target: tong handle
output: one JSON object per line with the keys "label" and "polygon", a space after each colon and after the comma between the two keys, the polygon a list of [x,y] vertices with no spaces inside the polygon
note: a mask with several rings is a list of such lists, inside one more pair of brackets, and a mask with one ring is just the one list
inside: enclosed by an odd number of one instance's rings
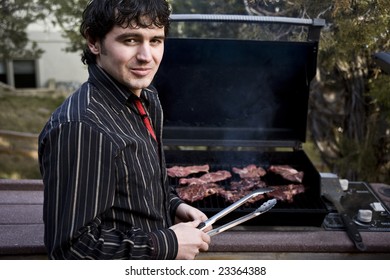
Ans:
{"label": "tong handle", "polygon": [[262,188],[247,195],[242,198],[213,216],[204,222],[200,223],[197,227],[198,229],[202,230],[206,228],[207,226],[211,225],[216,221],[220,219],[236,209],[252,198],[265,193],[273,191],[273,189],[271,188]]}
{"label": "tong handle", "polygon": [[245,222],[266,212],[275,206],[277,201],[276,199],[271,199],[262,204],[259,208],[252,212],[244,216],[219,227],[208,232],[206,233],[210,236],[213,236]]}
{"label": "tong handle", "polygon": [[244,216],[224,225],[212,230],[206,233],[211,237],[229,229],[247,221],[255,217],[261,213],[257,213],[253,212]]}
{"label": "tong handle", "polygon": [[207,227],[206,223],[205,222],[201,222],[197,227],[197,229],[203,230],[203,229]]}

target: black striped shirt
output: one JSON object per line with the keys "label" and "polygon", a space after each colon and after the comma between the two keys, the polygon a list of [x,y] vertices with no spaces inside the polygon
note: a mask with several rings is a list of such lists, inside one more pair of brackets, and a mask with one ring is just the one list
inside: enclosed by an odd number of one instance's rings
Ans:
{"label": "black striped shirt", "polygon": [[[44,184],[44,204],[45,244],[50,258],[55,259],[175,259],[178,248],[177,240],[173,231],[169,229],[177,207],[181,202],[167,182],[165,163],[162,147],[149,134],[133,102],[133,98],[138,98],[96,65],[89,65],[89,79],[55,111],[41,133],[39,139],[39,161]],[[143,90],[140,98],[148,111],[159,142],[162,136],[162,110],[156,91],[152,86]]]}

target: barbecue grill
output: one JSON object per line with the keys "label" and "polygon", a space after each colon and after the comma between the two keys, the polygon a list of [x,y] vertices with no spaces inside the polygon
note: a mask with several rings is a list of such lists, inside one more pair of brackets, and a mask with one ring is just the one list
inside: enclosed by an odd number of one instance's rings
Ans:
{"label": "barbecue grill", "polygon": [[[248,23],[259,25],[266,24],[281,24],[307,27],[308,32],[307,41],[281,41],[232,39],[226,38],[169,38],[166,42],[164,58],[154,81],[163,107],[165,121],[163,134],[167,167],[210,164],[210,171],[225,170],[231,171],[233,167],[242,168],[252,163],[267,169],[271,165],[288,165],[304,173],[303,184],[306,191],[295,196],[293,202],[278,202],[276,206],[267,213],[247,222],[247,226],[258,225],[320,226],[328,212],[321,198],[321,176],[301,147],[305,143],[310,83],[316,73],[318,45],[320,30],[325,24],[323,20],[317,20],[225,15],[172,15],[172,24],[179,22],[213,22]],[[210,196],[191,204],[203,211],[210,217],[229,205],[225,200],[217,196]],[[243,206],[229,215],[229,219],[233,219],[253,211],[265,201],[260,201],[255,203]],[[286,180],[272,174],[268,174],[263,178],[268,186],[286,185]],[[170,184],[178,187],[178,179],[170,178]],[[229,182],[238,179],[236,175],[222,183],[228,186]],[[230,221],[221,219],[222,224]]]}

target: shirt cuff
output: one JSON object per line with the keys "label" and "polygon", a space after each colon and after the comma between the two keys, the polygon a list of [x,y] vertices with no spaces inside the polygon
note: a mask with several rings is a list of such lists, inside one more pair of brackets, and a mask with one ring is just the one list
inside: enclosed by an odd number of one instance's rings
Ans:
{"label": "shirt cuff", "polygon": [[151,232],[149,234],[153,245],[153,249],[152,259],[161,260],[172,260],[176,258],[178,251],[178,243],[176,235],[171,229],[165,229],[157,231]]}

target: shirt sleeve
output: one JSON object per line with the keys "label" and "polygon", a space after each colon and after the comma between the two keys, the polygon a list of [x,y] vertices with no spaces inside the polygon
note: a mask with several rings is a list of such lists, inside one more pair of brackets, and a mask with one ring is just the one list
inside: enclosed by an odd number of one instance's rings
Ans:
{"label": "shirt sleeve", "polygon": [[39,158],[41,171],[45,187],[44,202],[45,244],[50,258],[55,259],[175,259],[178,248],[177,239],[172,231],[168,229],[147,233],[138,228],[132,227],[127,232],[123,232],[102,222],[105,212],[109,211],[114,199],[115,191],[115,173],[112,142],[104,140],[104,135],[84,123],[78,122],[70,122],[56,127],[47,129],[40,137],[39,144]]}
{"label": "shirt sleeve", "polygon": [[176,213],[176,211],[179,205],[183,203],[184,203],[178,196],[176,191],[173,186],[169,186],[170,190],[170,213],[172,221],[175,221]]}

